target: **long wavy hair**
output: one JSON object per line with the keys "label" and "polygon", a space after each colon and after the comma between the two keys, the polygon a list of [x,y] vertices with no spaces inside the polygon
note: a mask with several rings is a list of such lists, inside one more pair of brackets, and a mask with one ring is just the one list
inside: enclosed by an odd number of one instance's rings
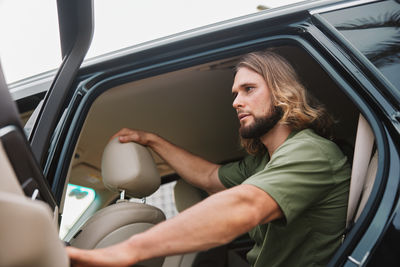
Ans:
{"label": "long wavy hair", "polygon": [[[300,81],[298,76],[293,68],[287,60],[274,52],[268,50],[266,51],[249,53],[243,56],[236,66],[236,72],[241,68],[247,68],[261,75],[264,79],[271,92],[272,101],[271,102],[274,107],[279,107],[282,111],[282,119],[277,123],[287,125],[293,130],[302,130],[307,128],[311,128],[318,134],[328,139],[332,139],[334,120],[327,112],[324,106],[320,104],[317,100],[307,93],[307,91]],[[248,153],[255,155],[265,153],[266,149],[259,138],[249,139],[241,138],[241,144]]]}

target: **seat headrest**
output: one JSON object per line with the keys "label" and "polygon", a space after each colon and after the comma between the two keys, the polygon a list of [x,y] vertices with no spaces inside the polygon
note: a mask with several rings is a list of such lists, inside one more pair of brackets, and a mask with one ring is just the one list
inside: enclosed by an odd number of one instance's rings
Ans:
{"label": "seat headrest", "polygon": [[132,142],[128,143],[120,143],[116,137],[107,144],[103,153],[101,166],[102,170],[103,184],[112,191],[120,191],[125,190],[126,195],[133,197],[140,198],[148,196],[153,193],[160,187],[161,179],[155,163],[148,149],[141,145]]}

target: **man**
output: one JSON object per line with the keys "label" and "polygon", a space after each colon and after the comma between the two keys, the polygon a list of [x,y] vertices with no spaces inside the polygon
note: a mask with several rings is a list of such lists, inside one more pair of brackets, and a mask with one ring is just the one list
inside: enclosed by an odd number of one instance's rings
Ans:
{"label": "man", "polygon": [[220,166],[193,155],[152,133],[127,129],[123,129],[115,135],[122,142],[136,142],[150,147],[170,164],[184,180],[209,192],[211,196],[173,218],[157,225],[148,231],[131,237],[126,241],[108,248],[89,251],[68,248],[68,252],[75,266],[126,266],[149,258],[204,250],[230,242],[239,235],[249,231],[256,244],[248,254],[248,259],[252,266],[325,266],[339,245],[345,224],[350,173],[350,168],[344,155],[336,145],[320,135],[328,136],[332,121],[323,108],[309,103],[305,91],[293,69],[285,59],[270,51],[247,54],[238,64],[232,90],[234,99],[233,106],[237,110],[242,144],[250,154],[241,161]]}

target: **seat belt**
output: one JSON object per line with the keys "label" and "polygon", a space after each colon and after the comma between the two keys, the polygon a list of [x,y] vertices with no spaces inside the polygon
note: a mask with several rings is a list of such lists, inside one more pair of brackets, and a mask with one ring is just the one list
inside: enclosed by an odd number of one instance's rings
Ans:
{"label": "seat belt", "polygon": [[360,201],[361,195],[366,179],[368,168],[371,158],[372,151],[374,142],[374,135],[368,123],[360,113],[358,124],[357,131],[353,162],[351,177],[349,197],[347,214],[346,225],[346,230],[353,224],[356,211]]}

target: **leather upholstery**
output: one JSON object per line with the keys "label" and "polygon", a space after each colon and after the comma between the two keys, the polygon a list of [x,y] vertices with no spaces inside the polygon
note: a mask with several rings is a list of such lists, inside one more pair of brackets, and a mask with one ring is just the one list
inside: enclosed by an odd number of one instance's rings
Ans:
{"label": "leather upholstery", "polygon": [[49,267],[57,266],[64,267],[69,266],[69,260],[65,251],[63,243],[59,240],[56,226],[53,215],[48,205],[38,200],[32,200],[25,195],[19,184],[18,179],[3,147],[2,141],[0,140],[0,228],[1,235],[0,240],[0,266],[15,267],[21,266],[32,267],[38,266]]}
{"label": "leather upholstery", "polygon": [[176,182],[176,183],[174,187],[174,198],[176,207],[179,212],[181,212],[186,209],[200,202],[207,197],[207,193],[189,184],[185,181],[181,179]]}
{"label": "leather upholstery", "polygon": [[48,205],[40,201],[34,201],[22,195],[6,192],[0,192],[0,214],[1,218],[0,223],[1,236],[0,241],[0,266],[15,267],[21,266],[32,267],[38,266],[47,267],[59,266],[64,267],[69,266],[69,260],[66,254],[63,243],[59,240],[56,227],[53,222],[52,213]]}
{"label": "leather upholstery", "polygon": [[378,164],[378,154],[376,150],[371,160],[368,167],[367,174],[365,180],[365,182],[362,189],[362,193],[360,201],[355,218],[355,222],[358,219],[362,212],[371,193],[373,185],[374,184],[377,172]]}
{"label": "leather upholstery", "polygon": [[347,215],[346,226],[349,227],[355,222],[356,213],[360,214],[364,207],[359,205],[362,196],[362,194],[365,202],[368,197],[370,192],[365,192],[365,184],[374,182],[376,174],[376,165],[375,168],[375,172],[373,172],[374,167],[370,167],[370,163],[374,141],[374,135],[372,130],[365,118],[360,113],[358,124],[352,169],[351,178],[349,197]]}
{"label": "leather upholstery", "polygon": [[112,234],[120,228],[131,224],[146,223],[152,226],[166,219],[161,210],[155,207],[138,203],[128,202],[128,201],[111,205],[99,211],[93,216],[82,226],[81,231],[73,240],[71,243],[74,247],[85,249],[98,248],[114,244],[127,239],[134,233],[143,232],[143,228],[139,227],[137,229],[133,229],[130,235],[119,238],[113,242],[107,241],[109,242],[104,241],[105,237],[109,239]]}
{"label": "leather upholstery", "polygon": [[[72,246],[85,249],[103,248],[120,242],[126,240],[133,235],[140,233],[165,220],[165,214],[159,209],[149,205],[129,201],[125,199],[98,211],[82,226],[80,230],[70,242]],[[150,195],[159,188],[161,180],[155,164],[151,155],[147,148],[134,143],[128,143],[122,144],[117,139],[113,139],[105,148],[102,159],[102,171],[103,181],[106,187],[114,191],[120,191],[125,190],[127,195],[140,198]],[[134,266],[161,267],[164,261],[164,257],[146,260]]]}
{"label": "leather upholstery", "polygon": [[104,151],[102,158],[102,170],[103,182],[108,189],[115,191],[125,190],[127,195],[133,197],[142,198],[155,192],[159,188],[161,181],[157,168],[151,155],[147,148],[135,143],[120,143],[117,138],[115,138],[109,142]]}

